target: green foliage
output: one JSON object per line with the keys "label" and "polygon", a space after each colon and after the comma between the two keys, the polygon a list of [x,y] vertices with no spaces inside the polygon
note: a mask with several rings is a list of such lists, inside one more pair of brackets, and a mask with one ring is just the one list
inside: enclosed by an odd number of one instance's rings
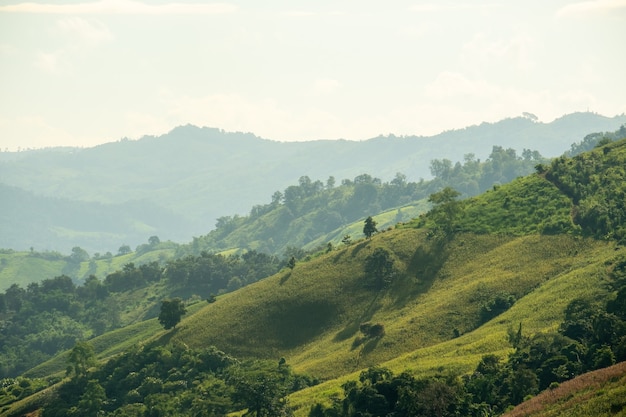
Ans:
{"label": "green foliage", "polygon": [[313,378],[294,373],[284,361],[240,361],[212,347],[197,349],[189,349],[177,343],[161,346],[155,345],[132,349],[89,372],[88,380],[82,379],[82,384],[75,379],[63,383],[47,401],[43,409],[42,417],[71,416],[146,416],[145,411],[150,410],[150,416],[220,416],[243,409],[256,416],[290,415],[286,395],[292,392],[317,383]]}
{"label": "green foliage", "polygon": [[70,365],[67,372],[72,371],[76,377],[86,377],[88,369],[96,364],[95,353],[92,345],[87,342],[77,342],[70,352],[68,361]]}
{"label": "green foliage", "polygon": [[373,253],[365,258],[364,269],[370,283],[376,288],[381,289],[386,286],[388,286],[396,273],[394,266],[394,262],[390,252],[383,248],[380,247],[375,249]]}
{"label": "green foliage", "polygon": [[376,227],[376,222],[373,220],[371,216],[369,216],[364,220],[363,234],[367,237],[365,238],[370,239],[374,233],[378,232],[377,228]]}
{"label": "green foliage", "polygon": [[591,133],[585,136],[582,141],[572,144],[570,150],[567,154],[568,156],[572,157],[591,150],[597,147],[606,145],[614,141],[617,141],[626,138],[626,125],[622,125],[619,130],[612,132],[599,132]]}
{"label": "green foliage", "polygon": [[[424,216],[413,224],[418,226],[441,227],[450,228],[452,224],[457,230],[476,233],[501,233],[515,235],[524,235],[532,233],[554,234],[567,233],[575,233],[579,229],[572,223],[571,216],[572,205],[570,200],[548,181],[537,175],[531,175],[513,181],[509,184],[500,186],[477,197],[460,202],[453,202],[448,214],[437,207],[428,216]],[[454,224],[449,221],[450,215],[454,219]]]}
{"label": "green foliage", "polygon": [[622,241],[626,239],[626,207],[624,203],[626,199],[626,184],[624,180],[626,173],[626,139],[605,145],[592,151],[571,158],[561,157],[554,160],[545,175],[547,179],[554,183],[573,203],[574,222],[581,227],[583,233],[598,238]]}
{"label": "green foliage", "polygon": [[181,321],[182,317],[187,311],[183,302],[181,298],[175,298],[173,299],[167,299],[162,301],[161,305],[161,309],[158,318],[160,324],[167,330],[175,328],[177,324]]}

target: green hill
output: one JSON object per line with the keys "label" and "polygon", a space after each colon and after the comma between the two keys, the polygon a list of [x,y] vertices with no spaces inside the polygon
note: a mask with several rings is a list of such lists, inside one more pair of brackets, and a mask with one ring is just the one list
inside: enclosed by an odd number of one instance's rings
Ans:
{"label": "green hill", "polygon": [[[212,346],[243,361],[266,359],[288,365],[294,372],[320,379],[322,383],[290,394],[289,403],[297,416],[307,416],[315,403],[323,416],[325,407],[357,407],[356,398],[375,399],[381,410],[393,384],[407,384],[405,389],[448,399],[456,411],[471,405],[459,402],[461,390],[476,401],[467,415],[479,415],[493,395],[494,409],[501,413],[509,405],[591,367],[601,367],[626,358],[626,318],[622,310],[626,294],[626,249],[622,246],[625,212],[622,189],[625,172],[626,143],[623,139],[572,158],[559,158],[547,166],[539,166],[536,174],[497,187],[477,197],[460,201],[444,189],[433,201],[434,209],[411,222],[310,257],[268,278],[222,296],[186,317],[174,331],[158,332],[143,342],[147,365],[134,371],[140,376],[177,355],[181,368],[173,367],[164,375],[116,397],[128,410],[146,403],[165,404],[185,395],[201,395],[198,387],[209,382],[189,373],[201,365],[202,349]],[[142,351],[140,347],[108,365],[113,368],[90,374],[111,391],[107,375],[115,375],[131,385],[129,378],[115,373],[118,366],[127,375]],[[425,407],[417,394],[404,402],[404,407]],[[236,368],[228,378],[237,380],[238,371],[250,376],[251,368]],[[234,395],[232,407],[254,407]],[[215,387],[228,391],[228,383],[211,380]],[[506,391],[480,392],[480,383],[493,388]],[[112,334],[106,350],[117,351]],[[257,376],[270,388],[270,377]],[[612,388],[597,395],[617,395]],[[76,385],[78,377],[67,383]]]}

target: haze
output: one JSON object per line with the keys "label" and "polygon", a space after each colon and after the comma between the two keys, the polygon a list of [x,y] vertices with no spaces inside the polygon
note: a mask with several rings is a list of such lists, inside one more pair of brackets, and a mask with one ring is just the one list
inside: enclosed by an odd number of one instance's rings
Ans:
{"label": "haze", "polygon": [[285,1],[212,3],[204,2],[144,2],[129,0],[104,0],[92,2],[0,2],[0,149],[7,150],[65,145],[90,146],[127,137],[136,138],[146,134],[161,134],[186,123],[235,131],[248,131],[270,139],[285,141],[340,138],[359,140],[387,133],[425,135],[529,112],[546,122],[568,113],[587,110],[611,116],[626,112],[626,84],[623,79],[626,0],[493,2],[345,1],[289,2]]}

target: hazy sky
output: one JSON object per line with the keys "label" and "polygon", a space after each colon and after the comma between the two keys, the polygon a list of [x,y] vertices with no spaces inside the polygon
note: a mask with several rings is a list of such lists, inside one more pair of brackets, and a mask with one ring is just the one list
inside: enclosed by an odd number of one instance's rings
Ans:
{"label": "hazy sky", "polygon": [[0,2],[0,149],[71,145],[90,146],[127,137],[166,133],[175,126],[189,123],[232,131],[249,131],[266,138],[283,141],[342,138],[360,140],[387,133],[426,135],[530,112],[546,123],[567,113],[590,110],[610,117],[626,112],[626,0],[555,1],[545,0],[509,1],[362,1],[320,0],[313,2],[278,1],[188,2],[123,0]]}

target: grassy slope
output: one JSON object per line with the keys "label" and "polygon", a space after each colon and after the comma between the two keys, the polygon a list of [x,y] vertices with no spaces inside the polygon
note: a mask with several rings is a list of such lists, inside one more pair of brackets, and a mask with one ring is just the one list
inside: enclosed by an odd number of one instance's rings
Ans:
{"label": "grassy slope", "polygon": [[49,260],[34,256],[27,252],[0,253],[0,291],[4,291],[14,283],[25,289],[30,282],[38,282],[65,274],[81,279],[92,274],[103,280],[110,273],[121,270],[125,264],[133,262],[136,266],[154,261],[173,258],[176,249],[170,248],[165,249],[159,249],[142,254],[134,252],[124,255],[95,261],[95,269],[90,269],[90,262],[82,262],[77,269],[67,270],[67,262],[63,260]]}
{"label": "grassy slope", "polygon": [[[526,333],[554,330],[569,300],[580,295],[602,295],[601,283],[605,263],[616,255],[614,245],[567,236],[529,236],[517,238],[482,235],[462,235],[441,249],[425,239],[421,230],[405,229],[385,233],[370,241],[363,241],[297,266],[293,269],[226,296],[185,321],[174,338],[192,346],[211,344],[240,356],[283,357],[297,370],[330,380],[327,384],[293,395],[292,402],[294,406],[304,406],[322,398],[324,392],[338,392],[343,376],[375,364],[382,364],[396,371],[407,369],[431,374],[442,371],[469,372],[485,353],[506,354],[509,348],[506,339],[507,329],[522,322]],[[380,293],[362,286],[363,274],[358,272],[364,259],[376,247],[383,247],[393,252],[400,275],[390,289]],[[507,291],[522,298],[507,312],[477,329],[481,297],[490,291]],[[355,347],[359,324],[368,321],[384,323],[386,334],[382,339],[370,341]],[[453,340],[454,328],[465,334]]]}
{"label": "grassy slope", "polygon": [[34,257],[27,252],[14,252],[12,253],[0,253],[0,291],[4,291],[13,284],[17,284],[24,289],[31,282],[40,281],[47,278],[51,278],[60,275],[66,263],[62,260],[52,261]]}
{"label": "grassy slope", "polygon": [[561,384],[557,388],[548,390],[521,404],[510,412],[503,417],[530,417],[534,416],[553,417],[593,417],[626,416],[626,362],[622,362],[613,366],[584,374]]}

